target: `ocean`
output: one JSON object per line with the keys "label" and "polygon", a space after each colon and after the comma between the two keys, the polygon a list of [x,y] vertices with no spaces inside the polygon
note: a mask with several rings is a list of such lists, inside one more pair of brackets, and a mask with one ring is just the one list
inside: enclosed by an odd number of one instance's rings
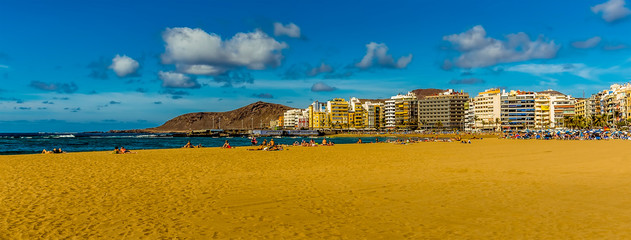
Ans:
{"label": "ocean", "polygon": [[[123,146],[130,150],[179,148],[185,145],[189,140],[194,145],[202,144],[205,147],[221,147],[227,139],[231,146],[251,146],[251,139],[244,137],[175,137],[169,134],[148,134],[126,133],[0,133],[0,155],[27,154],[41,153],[42,149],[51,150],[54,148],[60,148],[66,152],[105,151],[113,150],[116,146],[120,147]],[[279,144],[292,144],[296,141],[301,142],[302,140],[309,141],[313,138],[316,142],[320,143],[324,137],[320,136],[318,137],[274,137],[274,141]],[[358,142],[358,138],[352,137],[337,137],[333,138],[325,137],[331,140],[336,144],[345,144]],[[376,139],[373,137],[362,137],[362,142],[371,142]],[[266,139],[269,141],[272,137],[260,137],[256,139],[259,143]],[[384,137],[379,139],[382,141],[388,139]]]}

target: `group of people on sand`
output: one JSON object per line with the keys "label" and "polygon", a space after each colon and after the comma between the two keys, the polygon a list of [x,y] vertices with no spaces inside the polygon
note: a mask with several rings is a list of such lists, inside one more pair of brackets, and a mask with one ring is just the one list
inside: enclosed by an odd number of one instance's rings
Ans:
{"label": "group of people on sand", "polygon": [[202,148],[202,144],[194,145],[193,146],[189,140],[187,143],[187,144],[182,147],[183,148]]}
{"label": "group of people on sand", "polygon": [[284,146],[279,144],[276,144],[274,140],[272,138],[268,143],[266,139],[265,138],[258,147],[253,149],[249,149],[247,150],[254,151],[260,151],[258,150],[267,151],[278,151],[285,150]]}
{"label": "group of people on sand", "polygon": [[333,146],[335,145],[333,141],[325,139],[322,140],[321,144],[319,144],[314,140],[312,139],[308,142],[303,139],[302,142],[294,141],[293,146],[313,147],[320,146]]}
{"label": "group of people on sand", "polygon": [[120,148],[117,146],[116,146],[113,153],[116,154],[123,154],[134,153],[136,152],[132,152],[125,148],[126,147],[121,146]]}
{"label": "group of people on sand", "polygon": [[60,148],[55,148],[51,151],[48,151],[45,149],[42,150],[42,154],[54,154],[67,153]]}

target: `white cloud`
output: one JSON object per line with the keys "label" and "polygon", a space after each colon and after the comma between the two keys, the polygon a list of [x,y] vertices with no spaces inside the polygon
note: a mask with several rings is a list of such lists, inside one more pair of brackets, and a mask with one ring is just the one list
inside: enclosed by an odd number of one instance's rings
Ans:
{"label": "white cloud", "polygon": [[281,51],[288,47],[286,43],[277,41],[266,34],[259,30],[248,33],[238,33],[230,39],[222,41],[221,37],[213,33],[207,33],[201,29],[181,28],[167,28],[163,34],[163,39],[166,43],[165,48],[165,53],[162,54],[162,62],[166,64],[175,64],[178,71],[191,74],[218,75],[235,68],[241,67],[245,67],[256,70],[260,70],[270,67],[276,67],[280,65],[283,56]]}
{"label": "white cloud", "polygon": [[372,42],[366,45],[367,50],[365,55],[360,62],[356,63],[355,66],[362,69],[368,69],[374,65],[375,59],[379,67],[394,68],[404,68],[411,62],[412,58],[412,53],[407,56],[402,56],[395,62],[393,57],[388,52],[388,47],[383,43],[378,43]]}
{"label": "white cloud", "polygon": [[625,0],[611,0],[591,7],[592,12],[596,14],[602,13],[601,17],[608,22],[613,22],[617,20],[621,19],[631,14],[631,10],[625,7]]}
{"label": "white cloud", "polygon": [[169,88],[199,88],[200,86],[196,79],[185,75],[181,73],[173,72],[167,72],[159,71],[158,76],[162,81],[162,87]]}
{"label": "white cloud", "polygon": [[322,82],[316,82],[318,83],[313,84],[311,88],[311,91],[314,92],[328,92],[336,90],[336,88],[334,87],[332,87]]}
{"label": "white cloud", "polygon": [[596,46],[600,43],[602,37],[596,36],[583,41],[576,41],[571,43],[572,46],[576,48],[580,48],[584,49],[588,48],[592,48]]}
{"label": "white cloud", "polygon": [[328,73],[333,72],[333,68],[329,65],[324,63],[321,63],[320,66],[312,68],[308,73],[309,76],[315,76],[321,73]]}
{"label": "white cloud", "polygon": [[176,64],[176,70],[179,72],[188,74],[201,75],[212,75],[214,76],[222,74],[228,71],[229,69],[225,67],[206,65],[194,65],[180,64]]}
{"label": "white cloud", "polygon": [[555,75],[567,73],[589,80],[598,81],[602,75],[610,74],[625,75],[631,73],[624,65],[625,63],[607,68],[590,67],[582,63],[570,63],[568,64],[524,64],[512,66],[504,69],[506,71],[519,72],[531,74],[536,76],[545,77],[551,75]]}
{"label": "white cloud", "polygon": [[139,67],[139,63],[135,60],[125,55],[121,56],[117,54],[112,60],[112,64],[108,67],[111,69],[115,72],[118,77],[124,77],[133,74],[135,74]]}
{"label": "white cloud", "polygon": [[486,32],[482,26],[478,25],[463,33],[444,36],[443,40],[450,42],[455,49],[462,54],[452,61],[457,66],[463,68],[471,68],[492,66],[501,63],[505,63],[525,61],[533,59],[545,59],[554,58],[560,46],[555,44],[554,41],[547,41],[541,36],[532,41],[528,35],[522,32],[506,35],[506,40],[504,41],[492,38],[486,36]]}
{"label": "white cloud", "polygon": [[276,36],[280,36],[285,35],[294,38],[300,38],[301,34],[300,29],[298,26],[293,23],[290,23],[286,25],[281,24],[283,23],[275,22],[274,25],[274,35]]}

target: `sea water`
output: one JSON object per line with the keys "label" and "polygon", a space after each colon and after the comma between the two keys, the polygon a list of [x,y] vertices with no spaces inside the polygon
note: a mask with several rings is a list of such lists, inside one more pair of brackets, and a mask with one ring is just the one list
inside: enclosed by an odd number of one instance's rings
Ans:
{"label": "sea water", "polygon": [[[55,148],[60,148],[64,151],[69,152],[100,151],[107,151],[112,150],[116,147],[124,147],[130,150],[180,148],[189,141],[195,146],[200,144],[204,147],[221,147],[227,139],[231,146],[251,146],[251,139],[247,137],[175,137],[169,134],[147,134],[125,133],[0,133],[0,155],[17,154],[26,154],[41,153],[42,149],[51,150]],[[272,138],[278,144],[285,144],[290,145],[297,141],[298,142],[313,140],[320,144],[324,138],[331,140],[336,144],[344,144],[357,142],[359,138],[353,137],[336,137],[332,138],[320,136],[318,137],[258,137],[257,140],[259,144],[264,140],[270,141]],[[362,141],[366,143],[375,141],[375,137],[361,137]],[[386,137],[379,137],[380,141],[386,140]]]}

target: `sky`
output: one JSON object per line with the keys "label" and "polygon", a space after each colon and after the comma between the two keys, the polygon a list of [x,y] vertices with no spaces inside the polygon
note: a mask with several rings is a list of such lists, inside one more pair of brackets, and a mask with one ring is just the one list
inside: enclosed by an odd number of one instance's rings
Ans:
{"label": "sky", "polygon": [[272,3],[256,1],[17,1],[7,0],[0,9],[0,132],[72,132],[155,127],[176,116],[191,112],[229,111],[257,101],[271,102],[304,109],[314,100],[326,101],[336,97],[385,98],[419,88],[461,89],[471,95],[492,87],[531,91],[553,89],[577,97],[588,96],[615,84],[631,82],[631,5],[622,0],[492,1],[419,0],[415,1],[276,1]]}

